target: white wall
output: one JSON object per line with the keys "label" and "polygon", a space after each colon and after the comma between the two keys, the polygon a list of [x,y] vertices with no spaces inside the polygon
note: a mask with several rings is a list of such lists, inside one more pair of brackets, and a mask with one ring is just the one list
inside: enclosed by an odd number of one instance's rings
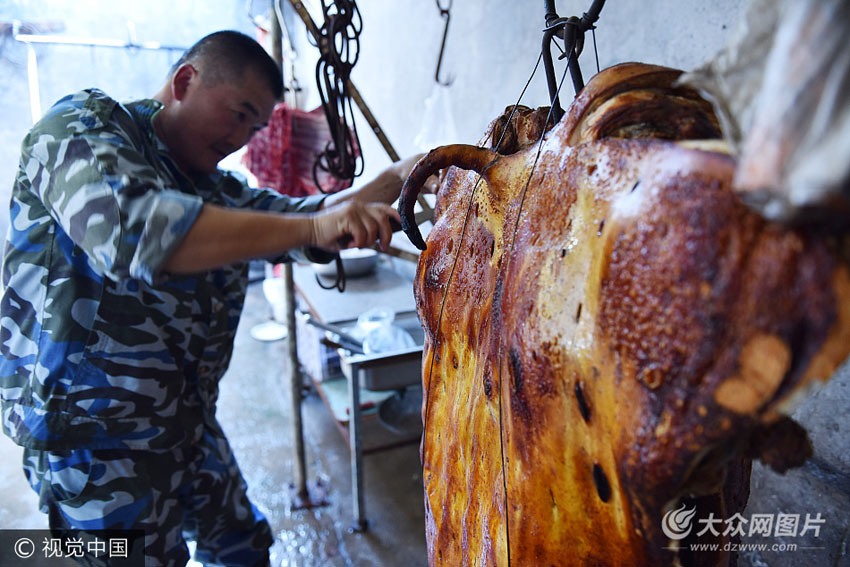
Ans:
{"label": "white wall", "polygon": [[[458,142],[471,143],[478,140],[488,123],[516,100],[529,77],[540,52],[544,22],[544,0],[453,0],[450,25],[442,71],[456,78],[447,90],[458,135]],[[424,103],[434,87],[434,76],[444,25],[434,0],[361,0],[357,3],[363,17],[360,57],[351,76],[399,154],[406,155],[419,151],[413,142],[422,125]],[[688,70],[699,64],[717,51],[743,11],[744,0],[608,0],[598,21],[596,35],[601,68],[625,61],[644,61]],[[314,64],[317,49],[304,43],[301,21],[286,15],[298,40],[298,78],[301,84],[315,89]],[[388,163],[387,156],[362,120],[357,123],[366,159],[366,179]],[[550,104],[542,64],[522,102],[530,107]],[[590,7],[591,0],[561,0],[555,3],[560,16],[580,15]],[[580,59],[586,81],[595,71],[592,36],[588,33],[584,52]],[[561,95],[562,106],[566,106],[574,95],[568,78]],[[319,102],[314,91],[302,101],[312,108]],[[564,63],[556,61],[556,70],[560,76]]]}

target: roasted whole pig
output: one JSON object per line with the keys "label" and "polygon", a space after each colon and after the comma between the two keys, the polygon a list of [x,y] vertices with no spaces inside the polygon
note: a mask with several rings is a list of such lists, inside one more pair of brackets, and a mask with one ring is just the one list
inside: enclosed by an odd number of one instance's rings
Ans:
{"label": "roasted whole pig", "polygon": [[[801,464],[812,451],[803,429],[786,416],[793,402],[813,384],[828,379],[850,350],[850,275],[829,237],[773,225],[747,208],[729,188],[736,166],[724,149],[711,107],[693,90],[673,86],[679,71],[641,64],[625,64],[605,70],[590,81],[563,118],[537,143],[545,129],[547,109],[521,109],[494,122],[480,147],[461,145],[439,147],[420,160],[405,183],[400,207],[406,232],[422,249],[414,291],[425,332],[422,460],[430,566],[730,566],[736,559],[725,551],[693,553],[689,543],[727,543],[731,535],[664,533],[692,518],[727,518],[745,507],[751,458],[760,458],[779,471]],[[415,196],[427,176],[447,167],[426,248],[412,216]],[[687,519],[670,513],[694,511]]]}

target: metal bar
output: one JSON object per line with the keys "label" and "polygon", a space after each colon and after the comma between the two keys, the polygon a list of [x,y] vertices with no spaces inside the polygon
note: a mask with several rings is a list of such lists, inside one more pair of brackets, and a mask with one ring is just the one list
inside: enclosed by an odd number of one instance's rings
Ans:
{"label": "metal bar", "polygon": [[554,122],[557,123],[565,113],[560,105],[557,90],[557,80],[552,59],[551,50],[551,41],[556,32],[556,28],[549,28],[544,32],[542,46],[542,51],[544,66]]}
{"label": "metal bar", "polygon": [[287,336],[287,354],[290,365],[289,377],[290,381],[291,402],[292,440],[295,456],[293,467],[293,472],[296,496],[304,501],[308,500],[306,465],[301,401],[302,376],[297,354],[297,336],[295,314],[295,292],[293,274],[293,267],[289,262],[283,265],[283,272]]}
{"label": "metal bar", "polygon": [[544,0],[544,16],[547,27],[549,27],[554,21],[558,19],[558,15],[556,9],[555,0]]}
{"label": "metal bar", "polygon": [[605,3],[605,0],[594,0],[588,12],[584,13],[582,17],[582,28],[585,30],[590,28],[598,19],[601,11]]}
{"label": "metal bar", "polygon": [[324,330],[329,331],[339,336],[339,338],[344,340],[359,348],[362,353],[363,341],[346,332],[338,326],[321,322],[308,314],[305,319],[306,323]]}
{"label": "metal bar", "polygon": [[[283,73],[283,52],[282,43],[283,37],[281,21],[277,16],[276,10],[273,7],[272,11],[273,17],[270,18],[271,54],[270,54],[272,58],[281,70]],[[278,0],[274,0],[274,3],[277,4]]]}
{"label": "metal bar", "polygon": [[319,29],[313,21],[312,18],[303,3],[297,0],[290,0],[290,3],[296,11],[296,12],[302,20],[310,33],[318,43],[320,35]]}
{"label": "metal bar", "polygon": [[352,500],[355,524],[352,529],[357,532],[362,532],[368,530],[368,522],[365,516],[365,506],[363,488],[362,463],[362,436],[361,425],[362,413],[360,405],[360,386],[357,378],[359,369],[356,364],[352,364],[352,378],[347,380],[349,397],[349,405],[350,411],[349,430],[350,466],[352,478]]}
{"label": "metal bar", "polygon": [[91,47],[103,47],[129,49],[183,51],[188,49],[184,47],[164,45],[157,42],[144,42],[138,43],[114,39],[104,38],[89,38],[77,36],[47,36],[32,34],[15,34],[13,39],[26,43],[30,43],[62,45],[69,45]]}
{"label": "metal bar", "polygon": [[577,48],[577,44],[579,38],[583,38],[583,31],[578,29],[573,25],[568,25],[565,31],[565,43],[568,60],[567,62],[574,88],[575,96],[583,89],[584,83],[580,68],[578,61],[579,50]]}
{"label": "metal bar", "polygon": [[349,78],[348,85],[352,99],[358,107],[371,128],[390,158],[394,162],[399,161],[401,158],[392,145],[369,108],[359,91]]}
{"label": "metal bar", "polygon": [[419,255],[410,251],[391,246],[384,253],[391,256],[415,263],[418,263]]}
{"label": "metal bar", "polygon": [[[296,298],[292,263],[284,263],[283,268],[283,281],[287,338],[286,346],[289,365],[290,412],[291,416],[291,430],[294,458],[292,469],[294,480],[293,485],[298,505],[309,502],[303,429],[302,403],[301,392],[303,379],[297,353]],[[282,37],[281,24],[276,17],[272,17],[271,38],[273,47],[272,56],[282,71],[282,56],[281,45]],[[276,16],[276,12],[271,15]]]}

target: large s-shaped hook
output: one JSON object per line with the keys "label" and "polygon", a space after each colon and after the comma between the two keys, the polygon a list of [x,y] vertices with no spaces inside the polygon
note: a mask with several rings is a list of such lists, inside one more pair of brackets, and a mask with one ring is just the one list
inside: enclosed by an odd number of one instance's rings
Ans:
{"label": "large s-shaped hook", "polygon": [[454,79],[451,75],[445,80],[440,80],[440,71],[442,63],[446,41],[450,20],[450,11],[452,3],[452,0],[448,0],[447,7],[443,8],[439,0],[435,0],[441,16],[445,19],[445,25],[436,69],[435,78],[437,83],[444,86],[450,86]]}

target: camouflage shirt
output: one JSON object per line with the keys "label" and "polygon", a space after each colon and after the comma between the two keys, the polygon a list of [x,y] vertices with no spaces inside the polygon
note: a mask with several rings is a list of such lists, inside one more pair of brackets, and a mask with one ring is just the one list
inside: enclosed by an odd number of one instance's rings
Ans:
{"label": "camouflage shirt", "polygon": [[4,287],[0,317],[0,387],[3,431],[20,445],[38,449],[97,448],[167,449],[199,440],[205,422],[213,423],[219,380],[228,364],[246,290],[247,262],[188,276],[163,273],[162,266],[193,224],[203,203],[273,211],[308,211],[317,209],[322,197],[294,200],[267,190],[254,190],[222,171],[193,181],[179,171],[162,141],[153,132],[153,117],[163,105],[151,99],[121,105],[96,89],[62,98],[32,129],[22,143],[22,156],[11,199],[11,216],[2,274]]}

